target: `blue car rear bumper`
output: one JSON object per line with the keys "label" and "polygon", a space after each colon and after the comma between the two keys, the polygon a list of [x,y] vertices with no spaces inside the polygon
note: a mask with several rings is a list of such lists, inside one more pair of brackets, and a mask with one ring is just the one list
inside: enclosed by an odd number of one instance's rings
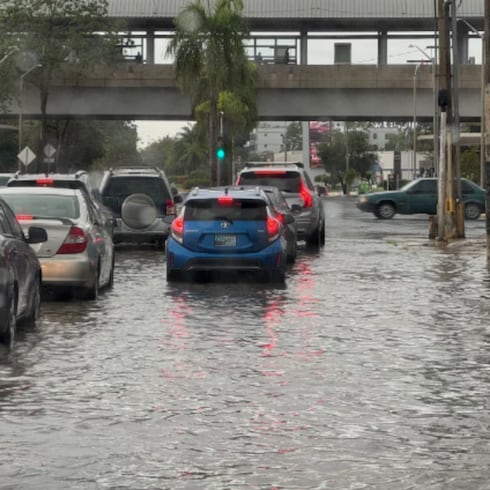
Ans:
{"label": "blue car rear bumper", "polygon": [[284,272],[286,267],[286,261],[287,249],[283,240],[279,239],[274,241],[267,247],[257,252],[243,253],[207,253],[197,252],[187,249],[171,237],[169,237],[166,243],[166,257],[167,269],[176,272],[193,272],[206,271],[210,272],[243,271],[260,272],[269,274],[278,271]]}

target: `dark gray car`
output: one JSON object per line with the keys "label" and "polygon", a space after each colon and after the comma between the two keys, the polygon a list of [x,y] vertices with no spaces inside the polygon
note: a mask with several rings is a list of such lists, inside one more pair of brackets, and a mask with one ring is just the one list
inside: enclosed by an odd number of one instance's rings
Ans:
{"label": "dark gray car", "polygon": [[303,165],[298,162],[250,162],[238,173],[237,184],[243,185],[273,186],[278,188],[284,196],[294,215],[297,227],[298,240],[305,240],[308,245],[323,246],[325,242],[325,217],[322,199],[316,191],[312,181]]}

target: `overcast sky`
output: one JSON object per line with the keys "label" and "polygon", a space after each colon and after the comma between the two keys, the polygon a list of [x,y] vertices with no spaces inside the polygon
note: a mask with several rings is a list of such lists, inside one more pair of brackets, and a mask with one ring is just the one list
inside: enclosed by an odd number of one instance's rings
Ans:
{"label": "overcast sky", "polygon": [[[423,58],[423,53],[418,49],[409,45],[413,44],[417,46],[431,58],[433,50],[429,47],[434,44],[432,36],[425,39],[388,40],[388,64],[405,64],[409,60],[419,59]],[[136,121],[138,129],[139,147],[143,147],[166,136],[175,136],[187,125],[193,123],[190,121]],[[377,64],[377,43],[376,39],[354,40],[343,39],[342,42],[351,42],[352,64]],[[309,39],[308,46],[308,64],[334,64],[334,48],[335,40],[315,39]],[[469,42],[469,56],[475,58],[475,63],[481,63],[482,45],[481,38],[471,38]],[[165,45],[156,45],[156,62],[161,62],[169,63],[170,61],[164,57]]]}

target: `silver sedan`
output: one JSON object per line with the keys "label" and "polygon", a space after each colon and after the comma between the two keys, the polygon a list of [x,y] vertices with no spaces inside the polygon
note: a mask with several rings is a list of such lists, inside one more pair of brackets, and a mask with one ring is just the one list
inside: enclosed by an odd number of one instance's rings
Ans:
{"label": "silver sedan", "polygon": [[49,187],[14,187],[0,189],[0,194],[13,210],[18,220],[26,233],[30,225],[40,226],[46,230],[48,237],[46,242],[31,245],[40,261],[42,270],[42,282],[44,287],[60,289],[65,292],[69,289],[75,296],[85,299],[96,299],[100,288],[112,286],[114,271],[114,247],[111,236],[104,225],[104,220],[95,206],[80,190]]}

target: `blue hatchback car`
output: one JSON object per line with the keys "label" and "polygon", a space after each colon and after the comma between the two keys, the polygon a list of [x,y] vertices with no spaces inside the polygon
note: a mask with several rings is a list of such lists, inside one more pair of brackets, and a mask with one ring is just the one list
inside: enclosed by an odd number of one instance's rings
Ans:
{"label": "blue hatchback car", "polygon": [[189,193],[178,216],[173,220],[169,237],[166,242],[166,257],[167,281],[192,277],[194,273],[251,272],[273,282],[284,282],[287,258],[287,247],[283,225],[275,218],[268,199],[263,190],[259,188],[220,187],[211,189],[195,189]]}

